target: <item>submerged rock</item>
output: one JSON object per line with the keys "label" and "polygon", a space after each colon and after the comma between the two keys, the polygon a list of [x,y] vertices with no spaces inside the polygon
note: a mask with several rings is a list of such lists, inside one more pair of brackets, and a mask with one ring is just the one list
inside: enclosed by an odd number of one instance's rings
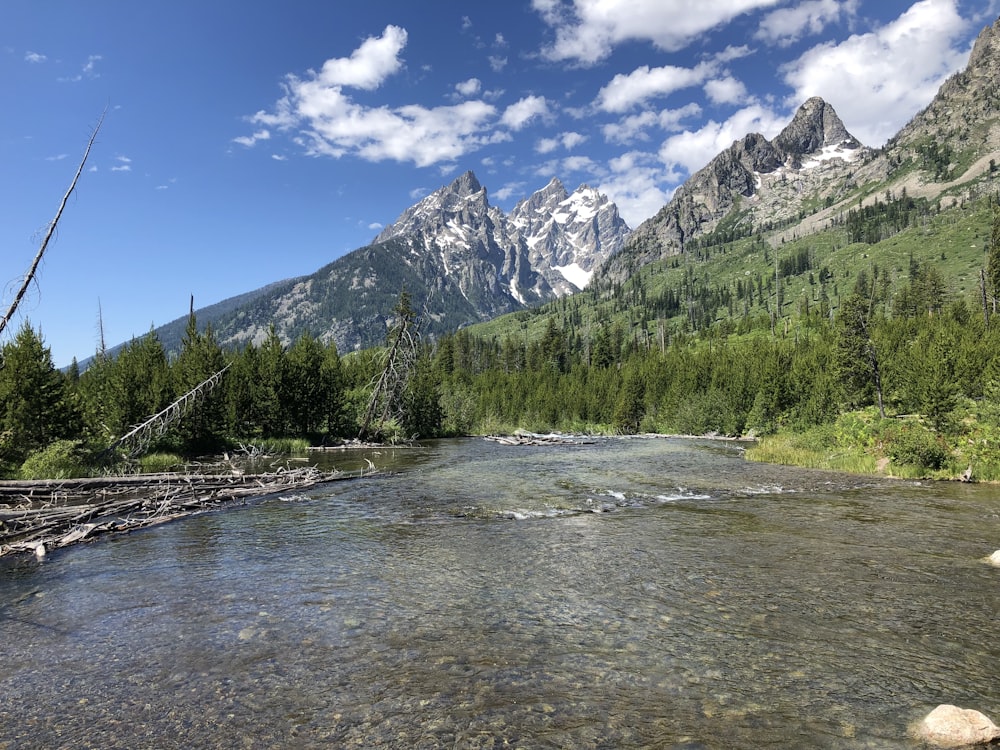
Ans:
{"label": "submerged rock", "polygon": [[922,720],[917,731],[921,739],[942,748],[958,748],[973,745],[985,744],[1000,737],[1000,729],[990,719],[980,712],[972,709],[963,709],[954,705],[944,704],[938,706]]}

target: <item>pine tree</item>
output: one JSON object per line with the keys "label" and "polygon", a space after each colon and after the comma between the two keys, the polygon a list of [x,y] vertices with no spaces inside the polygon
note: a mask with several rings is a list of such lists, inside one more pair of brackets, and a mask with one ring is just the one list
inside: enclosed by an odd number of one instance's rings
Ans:
{"label": "pine tree", "polygon": [[13,341],[0,348],[0,472],[8,473],[17,468],[31,452],[43,448],[56,439],[75,436],[80,426],[79,417],[68,398],[65,378],[53,365],[50,349],[44,345],[41,336],[25,321]]}
{"label": "pine tree", "polygon": [[[225,358],[209,325],[203,334],[198,331],[195,315],[192,310],[182,342],[181,352],[171,369],[174,396],[178,398],[222,370],[225,365]],[[190,452],[204,452],[218,449],[224,441],[225,419],[225,401],[222,393],[217,389],[206,393],[180,421],[174,430],[183,450]]]}

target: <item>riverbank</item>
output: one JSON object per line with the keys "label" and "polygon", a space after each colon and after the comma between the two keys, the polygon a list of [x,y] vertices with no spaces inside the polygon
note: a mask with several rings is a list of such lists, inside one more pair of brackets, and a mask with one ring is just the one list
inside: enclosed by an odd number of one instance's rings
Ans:
{"label": "riverbank", "polygon": [[805,430],[781,430],[777,433],[761,437],[754,446],[747,449],[746,458],[751,461],[789,465],[895,478],[992,482],[1000,482],[1000,436],[994,428],[972,419],[956,420],[945,431],[938,431],[921,418],[908,415],[882,419],[873,409],[842,414],[834,423],[818,426]]}

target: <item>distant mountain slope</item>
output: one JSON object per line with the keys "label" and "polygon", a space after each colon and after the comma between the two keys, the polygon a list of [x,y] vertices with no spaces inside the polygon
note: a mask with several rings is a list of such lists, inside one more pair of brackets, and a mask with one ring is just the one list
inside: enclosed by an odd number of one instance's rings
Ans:
{"label": "distant mountain slope", "polygon": [[[570,195],[556,178],[535,194],[517,204],[509,216],[488,202],[487,192],[472,172],[468,172],[420,201],[380,232],[371,245],[351,252],[310,275],[285,280],[196,311],[199,327],[211,324],[221,344],[232,347],[263,340],[272,323],[281,339],[289,343],[306,330],[323,340],[333,340],[343,352],[382,343],[400,292],[407,290],[428,334],[439,334],[579,291],[587,284],[594,270],[622,247],[630,229],[620,217],[616,206],[592,188],[583,185]],[[156,330],[167,351],[178,351],[186,322],[185,316]]]}
{"label": "distant mountain slope", "polygon": [[599,274],[608,281],[620,281],[648,263],[682,253],[692,242],[714,242],[764,232],[772,245],[820,231],[843,219],[848,210],[883,200],[886,193],[937,200],[944,197],[971,198],[996,189],[997,163],[1000,159],[1000,20],[981,31],[965,69],[944,83],[933,101],[881,149],[863,147],[849,132],[830,104],[817,97],[803,103],[790,124],[770,142],[759,134],[747,134],[689,178],[662,209],[633,232],[622,251],[609,260]]}

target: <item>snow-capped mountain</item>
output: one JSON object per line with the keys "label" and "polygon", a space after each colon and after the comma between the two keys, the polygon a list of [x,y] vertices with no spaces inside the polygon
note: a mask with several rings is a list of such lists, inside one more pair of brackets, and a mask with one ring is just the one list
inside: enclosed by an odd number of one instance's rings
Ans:
{"label": "snow-capped mountain", "polygon": [[553,178],[546,187],[516,205],[508,218],[527,244],[529,262],[546,280],[559,296],[577,291],[587,286],[596,268],[621,249],[628,232],[627,226],[618,214],[617,207],[595,189],[583,185],[569,195],[558,178]]}
{"label": "snow-capped mountain", "polygon": [[[409,208],[368,246],[359,248],[310,275],[284,281],[195,312],[200,325],[211,323],[221,344],[236,346],[263,341],[272,323],[282,341],[289,342],[306,330],[324,341],[334,340],[341,352],[382,343],[400,292],[407,290],[415,310],[421,313],[425,332],[436,335],[575,292],[587,285],[593,270],[621,248],[629,231],[613,202],[586,185],[569,194],[557,179],[516,205],[509,216],[488,202],[487,192],[472,172],[467,172]],[[168,351],[177,349],[185,322],[181,318],[157,331]]]}
{"label": "snow-capped mountain", "polygon": [[593,188],[583,185],[570,195],[558,179],[554,177],[545,187],[517,204],[509,215],[489,204],[486,190],[471,172],[466,172],[452,183],[431,194],[403,213],[396,222],[382,231],[375,240],[375,244],[397,237],[420,236],[428,252],[440,255],[446,273],[451,274],[470,261],[481,260],[494,267],[512,297],[523,305],[577,292],[586,286],[595,268],[620,249],[630,230],[613,203]]}

